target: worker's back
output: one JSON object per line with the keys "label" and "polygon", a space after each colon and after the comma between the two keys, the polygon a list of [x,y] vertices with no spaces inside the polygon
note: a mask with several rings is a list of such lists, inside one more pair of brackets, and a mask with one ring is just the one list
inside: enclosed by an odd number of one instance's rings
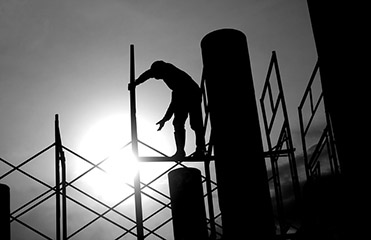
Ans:
{"label": "worker's back", "polygon": [[200,94],[200,89],[197,83],[185,72],[171,64],[163,62],[161,68],[151,68],[151,70],[153,70],[157,72],[157,76],[162,79],[169,88],[174,91],[175,94],[192,94],[190,95],[196,94]]}

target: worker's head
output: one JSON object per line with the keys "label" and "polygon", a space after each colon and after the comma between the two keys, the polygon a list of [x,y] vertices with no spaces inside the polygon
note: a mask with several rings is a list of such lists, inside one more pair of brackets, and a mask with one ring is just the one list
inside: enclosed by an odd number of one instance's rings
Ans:
{"label": "worker's head", "polygon": [[154,78],[157,79],[162,79],[165,73],[165,68],[167,63],[161,60],[157,61],[155,61],[151,66],[151,68],[150,68],[153,73]]}

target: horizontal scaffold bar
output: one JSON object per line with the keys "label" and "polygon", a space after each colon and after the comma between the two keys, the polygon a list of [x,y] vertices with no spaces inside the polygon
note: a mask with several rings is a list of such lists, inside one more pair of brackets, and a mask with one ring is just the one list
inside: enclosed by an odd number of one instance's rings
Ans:
{"label": "horizontal scaffold bar", "polygon": [[[144,157],[138,157],[139,162],[197,162],[214,161],[216,157],[212,156],[207,156],[199,158],[200,157],[192,157],[194,156],[185,157],[181,158],[177,157],[176,158],[163,156],[148,156]],[[286,156],[291,153],[295,151],[295,149],[286,149],[282,150],[264,151],[264,157],[277,156]]]}
{"label": "horizontal scaffold bar", "polygon": [[281,157],[287,156],[289,154],[295,152],[296,149],[294,148],[292,149],[287,149],[279,150],[265,151],[264,153],[264,157],[278,156]]}
{"label": "horizontal scaffold bar", "polygon": [[191,157],[185,157],[181,158],[177,157],[175,158],[162,156],[158,156],[154,157],[150,156],[148,157],[138,157],[138,160],[141,162],[201,162],[210,161],[214,160],[214,156],[207,156],[200,158],[189,156]]}

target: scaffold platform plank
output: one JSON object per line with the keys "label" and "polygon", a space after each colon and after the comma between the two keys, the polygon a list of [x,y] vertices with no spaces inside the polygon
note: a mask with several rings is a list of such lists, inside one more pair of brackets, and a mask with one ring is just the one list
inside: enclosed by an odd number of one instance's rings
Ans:
{"label": "scaffold platform plank", "polygon": [[138,157],[139,162],[199,162],[212,161],[215,159],[214,156],[197,157],[193,157],[193,156],[178,158],[180,157],[172,158],[174,157],[158,156],[154,156],[156,157],[151,156],[148,156],[144,157]]}
{"label": "scaffold platform plank", "polygon": [[[177,158],[162,156],[152,156],[138,157],[139,162],[198,162],[213,161],[215,160],[215,156],[206,156],[199,158],[201,157],[195,157],[191,156],[183,157],[182,158],[176,157]],[[264,153],[264,157],[268,157],[276,155],[277,156],[286,156],[290,153],[294,152],[295,150],[296,149],[289,150],[291,149],[283,149],[285,150],[265,151]]]}
{"label": "scaffold platform plank", "polygon": [[286,156],[291,153],[295,152],[296,149],[294,148],[292,149],[285,149],[281,150],[265,151],[264,153],[264,157],[268,157],[275,156],[282,157]]}

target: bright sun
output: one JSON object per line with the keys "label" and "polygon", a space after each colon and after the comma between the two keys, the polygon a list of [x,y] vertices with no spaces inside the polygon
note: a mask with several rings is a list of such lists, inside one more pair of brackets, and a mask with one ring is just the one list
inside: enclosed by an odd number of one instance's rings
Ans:
{"label": "bright sun", "polygon": [[[134,178],[139,170],[139,164],[131,150],[131,145],[126,145],[131,142],[130,135],[130,124],[128,115],[112,115],[101,120],[92,126],[83,138],[80,145],[79,153],[90,161],[97,164],[103,160],[105,161],[99,167],[105,171],[96,169],[84,177],[87,184],[93,189],[94,193],[98,195],[106,201],[117,202],[121,200],[124,196],[133,191],[128,184],[133,185]],[[148,122],[139,120],[137,125],[141,127],[141,132],[155,143],[161,143],[166,144],[164,137],[156,131],[156,126]]]}

